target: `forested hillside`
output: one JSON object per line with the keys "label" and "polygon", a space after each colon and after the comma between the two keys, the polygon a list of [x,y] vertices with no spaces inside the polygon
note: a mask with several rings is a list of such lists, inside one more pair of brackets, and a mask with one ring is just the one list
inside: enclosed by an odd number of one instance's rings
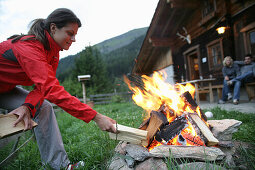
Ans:
{"label": "forested hillside", "polygon": [[145,36],[145,34],[144,34],[133,41],[129,44],[125,46],[115,50],[107,54],[103,55],[104,56],[103,58],[106,64],[108,73],[110,77],[110,78],[114,79],[116,77],[121,77],[126,74],[131,72],[136,58],[138,54],[143,41]]}
{"label": "forested hillside", "polygon": [[129,44],[136,39],[141,36],[145,34],[148,28],[149,27],[144,27],[146,28],[141,28],[132,30],[126,33],[110,39],[104,41],[95,45],[96,48],[103,54],[107,54],[115,50],[125,46]]}
{"label": "forested hillside", "polygon": [[[106,53],[101,53],[98,45],[91,46],[85,47],[85,49],[77,54],[72,56],[69,56],[60,60],[57,72],[57,77],[68,92],[69,92],[73,95],[78,95],[79,97],[82,95],[82,91],[80,83],[78,83],[77,76],[87,74],[91,75],[91,80],[87,81],[86,84],[87,93],[88,95],[92,94],[109,92],[113,92],[113,89],[120,91],[124,90],[126,87],[122,79],[124,75],[130,73],[134,64],[134,61],[139,52],[141,46],[144,39],[145,35],[147,29],[143,28],[129,31],[133,33],[131,34],[126,33],[125,36],[117,36],[121,38],[120,43],[126,35],[133,35],[134,40],[128,43],[128,44],[116,49],[113,47],[108,48],[113,50],[108,50],[112,52]],[[117,41],[116,37],[112,39],[113,41],[112,46]],[[140,34],[142,29],[144,33],[138,37],[135,37]],[[126,37],[129,40],[133,38]],[[106,42],[109,44],[109,40],[103,42]],[[136,34],[135,31],[140,32]]]}

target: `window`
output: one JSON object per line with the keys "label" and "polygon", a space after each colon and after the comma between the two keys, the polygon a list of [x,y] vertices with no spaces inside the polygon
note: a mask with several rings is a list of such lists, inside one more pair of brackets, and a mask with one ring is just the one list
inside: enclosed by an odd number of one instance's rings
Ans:
{"label": "window", "polygon": [[215,1],[213,0],[204,0],[203,3],[204,5],[202,6],[204,6],[202,10],[202,18],[206,17],[207,16],[213,12],[215,11]]}
{"label": "window", "polygon": [[209,66],[209,70],[214,70],[221,69],[222,64],[223,60],[223,54],[222,45],[222,41],[221,39],[219,40],[215,40],[207,45],[208,57]]}
{"label": "window", "polygon": [[203,3],[201,12],[202,14],[202,18],[200,22],[199,23],[200,26],[205,24],[211,20],[216,16],[216,1],[214,0],[205,0],[200,3]]}
{"label": "window", "polygon": [[255,54],[255,29],[254,29],[250,31],[249,31],[247,35],[248,35],[247,40],[248,38],[248,43],[249,53],[251,53],[253,57]]}

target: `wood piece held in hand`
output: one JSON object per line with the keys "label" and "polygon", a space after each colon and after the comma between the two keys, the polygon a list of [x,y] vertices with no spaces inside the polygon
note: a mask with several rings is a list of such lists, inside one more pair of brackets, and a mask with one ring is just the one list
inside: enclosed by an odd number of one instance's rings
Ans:
{"label": "wood piece held in hand", "polygon": [[207,140],[207,146],[213,146],[218,144],[219,142],[214,136],[208,127],[202,119],[196,114],[189,114],[189,115],[199,128],[201,132],[202,132],[204,136]]}
{"label": "wood piece held in hand", "polygon": [[147,133],[149,133],[145,130],[142,130],[126,126],[118,124],[114,124],[117,128],[118,133],[117,134],[111,133],[109,131],[109,135],[111,139],[121,140],[124,141],[129,142],[133,144],[137,144],[141,145],[146,146],[148,145],[147,140]]}
{"label": "wood piece held in hand", "polygon": [[[25,126],[24,121],[19,122],[16,127],[13,127],[13,123],[17,120],[17,116],[13,114],[8,114],[4,115],[0,115],[0,138],[2,138],[10,136],[20,132],[24,130]],[[32,125],[33,127],[37,126],[37,123],[33,121],[33,125]]]}

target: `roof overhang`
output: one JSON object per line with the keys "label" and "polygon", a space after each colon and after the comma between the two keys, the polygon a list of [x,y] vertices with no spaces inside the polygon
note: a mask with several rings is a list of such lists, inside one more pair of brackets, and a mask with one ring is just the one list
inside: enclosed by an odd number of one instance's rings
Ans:
{"label": "roof overhang", "polygon": [[158,4],[156,8],[155,12],[149,27],[139,53],[137,57],[136,62],[133,68],[132,73],[141,74],[150,74],[154,71],[156,71],[173,64],[172,59],[166,59],[167,63],[161,64],[160,65],[156,62],[162,62],[164,59],[164,57],[171,57],[171,55],[165,55],[175,46],[176,40],[180,38],[176,34],[185,23],[187,21],[187,17],[192,14],[193,9],[198,7],[199,0],[159,0]]}

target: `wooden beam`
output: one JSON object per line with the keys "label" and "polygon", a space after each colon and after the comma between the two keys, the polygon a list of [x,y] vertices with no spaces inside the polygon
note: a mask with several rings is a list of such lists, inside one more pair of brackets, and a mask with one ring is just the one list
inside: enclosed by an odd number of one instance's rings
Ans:
{"label": "wooden beam", "polygon": [[126,126],[118,124],[113,124],[118,128],[116,128],[118,132],[117,134],[111,133],[109,131],[109,134],[110,138],[116,140],[120,140],[132,143],[133,144],[137,144],[141,145],[146,146],[148,145],[147,140],[147,135],[148,131],[144,130],[142,130]]}
{"label": "wooden beam", "polygon": [[[9,114],[3,115],[1,113],[0,118],[0,139],[6,137],[16,134],[20,132],[24,131],[25,126],[24,121],[22,121],[19,123],[18,123],[16,127],[13,127],[13,123],[17,120],[17,116],[13,114]],[[33,121],[33,125],[32,125],[33,127],[37,126],[37,123]]]}
{"label": "wooden beam", "polygon": [[152,45],[154,47],[169,47],[169,49],[171,45],[172,47],[174,40],[171,38],[161,38],[155,37],[151,37],[150,36],[149,41]]}
{"label": "wooden beam", "polygon": [[167,3],[170,4],[171,8],[185,8],[194,9],[196,8],[200,5],[197,0],[167,0]]}
{"label": "wooden beam", "polygon": [[190,113],[189,115],[199,128],[201,132],[202,132],[204,136],[207,140],[207,146],[214,146],[218,144],[219,142],[214,136],[210,130],[207,126],[197,114],[194,114]]}

